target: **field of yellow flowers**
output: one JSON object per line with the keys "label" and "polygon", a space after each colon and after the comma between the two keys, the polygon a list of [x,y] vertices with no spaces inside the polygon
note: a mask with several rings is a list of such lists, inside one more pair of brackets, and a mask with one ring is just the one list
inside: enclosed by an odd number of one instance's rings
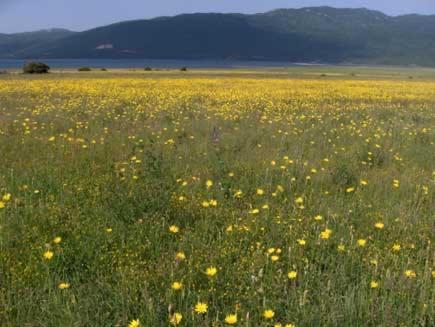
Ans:
{"label": "field of yellow flowers", "polygon": [[282,76],[230,75],[102,74],[69,74],[40,77],[8,76],[0,78],[0,325],[5,327],[104,326],[271,326],[275,327],[332,326],[434,326],[435,141],[435,80],[336,77],[286,78]]}

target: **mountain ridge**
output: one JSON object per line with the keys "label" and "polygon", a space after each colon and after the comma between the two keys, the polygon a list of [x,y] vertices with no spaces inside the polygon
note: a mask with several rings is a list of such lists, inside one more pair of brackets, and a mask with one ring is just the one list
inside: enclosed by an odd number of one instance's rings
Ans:
{"label": "mountain ridge", "polygon": [[[390,16],[378,11],[362,8],[336,8],[324,6],[293,9],[280,8],[263,13],[251,14],[193,13],[117,22],[109,25],[97,27],[83,32],[74,32],[56,29],[46,32],[47,39],[31,42],[15,42],[15,46],[3,47],[5,34],[0,34],[0,58],[72,58],[138,58],[161,59],[228,59],[253,60],[276,60],[309,62],[389,64],[435,66],[435,15],[426,15],[412,14],[396,16]],[[19,33],[22,41],[25,33]],[[14,35],[5,35],[14,40]]]}

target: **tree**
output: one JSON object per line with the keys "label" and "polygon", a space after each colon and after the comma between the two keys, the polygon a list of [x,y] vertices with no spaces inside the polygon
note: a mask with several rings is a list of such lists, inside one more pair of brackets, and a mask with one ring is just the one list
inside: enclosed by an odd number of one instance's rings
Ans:
{"label": "tree", "polygon": [[49,66],[44,63],[40,62],[29,62],[25,64],[23,68],[23,72],[26,74],[44,74],[49,72],[50,68]]}

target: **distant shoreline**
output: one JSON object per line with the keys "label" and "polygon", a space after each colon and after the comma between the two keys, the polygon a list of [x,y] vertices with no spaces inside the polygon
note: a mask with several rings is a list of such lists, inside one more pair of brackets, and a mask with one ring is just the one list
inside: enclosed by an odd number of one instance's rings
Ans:
{"label": "distant shoreline", "polygon": [[82,67],[90,67],[98,69],[105,68],[137,69],[147,67],[159,69],[171,69],[183,67],[198,68],[264,68],[300,66],[319,66],[330,65],[323,63],[297,63],[281,61],[242,60],[215,60],[211,59],[197,60],[181,60],[159,59],[31,59],[0,59],[0,69],[20,69],[27,61],[40,61],[48,64],[51,68],[62,69],[72,69]]}
{"label": "distant shoreline", "polygon": [[305,67],[326,67],[330,66],[339,67],[354,67],[389,68],[432,69],[435,67],[412,65],[388,65],[364,63],[333,63],[274,61],[252,60],[215,60],[211,59],[193,60],[184,59],[180,60],[174,59],[96,59],[92,58],[86,59],[0,59],[0,70],[13,69],[21,69],[26,62],[31,61],[38,61],[46,63],[53,69],[77,69],[81,67],[89,67],[95,69],[130,69],[134,70],[149,67],[156,70],[175,69],[179,69],[185,67],[192,69],[247,69]]}

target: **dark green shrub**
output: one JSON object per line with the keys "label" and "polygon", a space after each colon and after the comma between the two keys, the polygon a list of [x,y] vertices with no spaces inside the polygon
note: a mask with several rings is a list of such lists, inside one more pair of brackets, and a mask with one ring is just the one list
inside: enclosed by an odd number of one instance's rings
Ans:
{"label": "dark green shrub", "polygon": [[77,70],[80,72],[90,72],[91,70],[91,68],[89,67],[81,67]]}
{"label": "dark green shrub", "polygon": [[99,70],[103,71],[107,71],[107,69],[106,68],[102,68]]}
{"label": "dark green shrub", "polygon": [[49,72],[50,68],[49,66],[44,63],[40,62],[29,62],[25,64],[23,68],[23,72],[26,74],[44,74]]}
{"label": "dark green shrub", "polygon": [[182,71],[187,71],[187,67],[183,67],[179,70]]}
{"label": "dark green shrub", "polygon": [[147,71],[152,71],[152,68],[150,67],[145,67],[144,70]]}

